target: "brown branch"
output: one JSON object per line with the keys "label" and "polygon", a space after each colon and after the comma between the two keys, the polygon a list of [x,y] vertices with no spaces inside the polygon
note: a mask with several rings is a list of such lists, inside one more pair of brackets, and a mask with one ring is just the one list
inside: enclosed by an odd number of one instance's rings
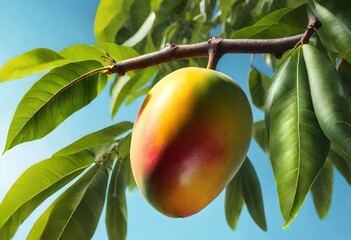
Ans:
{"label": "brown branch", "polygon": [[311,15],[309,18],[309,24],[301,40],[302,44],[307,44],[310,38],[315,31],[317,29],[322,26],[320,22],[316,17],[315,15]]}
{"label": "brown branch", "polygon": [[209,41],[194,44],[182,45],[177,45],[173,43],[167,44],[165,48],[159,51],[143,55],[137,57],[114,63],[106,73],[109,74],[116,73],[122,75],[129,71],[156,65],[167,62],[187,59],[191,58],[210,57],[208,67],[214,69],[216,66],[221,56],[228,53],[248,53],[252,54],[259,53],[264,53],[271,54],[278,58],[279,58],[288,50],[292,49],[300,43],[304,44],[308,42],[311,36],[317,28],[321,26],[320,22],[312,15],[309,21],[309,25],[306,29],[305,33],[283,38],[269,39],[225,39],[214,37],[210,38]]}

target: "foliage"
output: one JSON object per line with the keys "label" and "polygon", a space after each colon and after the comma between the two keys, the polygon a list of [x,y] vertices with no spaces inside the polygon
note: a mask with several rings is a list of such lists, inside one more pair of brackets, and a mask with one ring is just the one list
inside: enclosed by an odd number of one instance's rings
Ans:
{"label": "foliage", "polygon": [[[287,227],[297,215],[309,191],[311,191],[318,216],[322,219],[327,215],[332,196],[333,184],[333,167],[337,169],[351,185],[351,34],[351,3],[340,0],[303,0],[297,1],[281,0],[228,0],[195,0],[191,1],[157,0],[101,0],[96,16],[94,30],[97,43],[89,46],[80,44],[58,51],[41,48],[32,50],[9,61],[0,70],[0,81],[4,82],[48,70],[27,92],[18,106],[10,126],[4,151],[9,150],[19,144],[44,137],[71,115],[94,100],[109,81],[113,81],[111,89],[111,115],[115,116],[122,105],[127,104],[144,95],[161,77],[178,68],[185,66],[206,66],[206,59],[192,59],[167,63],[154,67],[132,71],[123,76],[111,77],[100,71],[88,76],[84,74],[120,61],[159,50],[169,42],[184,44],[206,41],[214,32],[225,38],[278,38],[303,33],[308,23],[308,16],[314,14],[322,24],[307,45],[298,45],[279,60],[267,54],[263,57],[275,72],[272,79],[260,72],[253,66],[248,79],[253,106],[265,111],[265,120],[255,122],[253,137],[270,159],[276,181],[281,211]],[[129,160],[129,151],[132,123],[122,122],[85,136],[24,172],[10,189],[0,206],[0,239],[10,239],[22,223],[44,200],[69,183],[74,183],[63,192],[35,223],[28,237],[32,239],[42,238],[57,239],[68,234],[77,238],[90,238],[93,234],[105,203],[107,208],[106,225],[110,239],[125,239],[127,232],[127,209],[125,195],[126,188],[133,189],[135,185],[131,172]],[[238,173],[226,188],[225,211],[228,225],[235,230],[244,202],[252,217],[260,228],[267,230],[260,183],[251,162],[247,159]],[[40,176],[40,183],[34,180]]]}

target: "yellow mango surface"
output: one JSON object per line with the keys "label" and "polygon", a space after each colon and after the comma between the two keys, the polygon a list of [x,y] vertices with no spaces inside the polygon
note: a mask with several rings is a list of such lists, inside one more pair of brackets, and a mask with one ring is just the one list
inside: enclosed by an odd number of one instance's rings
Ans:
{"label": "yellow mango surface", "polygon": [[148,94],[140,110],[134,125],[131,146],[131,162],[133,174],[139,189],[152,206],[165,215],[173,217],[184,217],[192,215],[201,210],[220,194],[239,169],[245,158],[250,143],[252,132],[252,113],[247,97],[240,87],[230,77],[210,69],[189,67],[178,70],[168,75],[158,82]]}

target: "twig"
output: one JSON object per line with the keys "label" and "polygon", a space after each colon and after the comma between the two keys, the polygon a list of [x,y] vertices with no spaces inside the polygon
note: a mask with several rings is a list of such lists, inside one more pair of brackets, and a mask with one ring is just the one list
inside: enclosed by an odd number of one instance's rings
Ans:
{"label": "twig", "polygon": [[311,36],[317,28],[319,28],[321,25],[317,18],[312,14],[309,19],[309,24],[304,33],[287,37],[272,39],[225,39],[213,37],[208,41],[194,44],[182,45],[177,45],[173,43],[168,43],[165,48],[159,51],[139,56],[112,64],[106,74],[116,73],[121,76],[130,71],[156,65],[167,62],[194,58],[209,57],[208,68],[215,68],[219,60],[224,54],[233,53],[248,53],[252,54],[259,53],[264,53],[271,54],[278,58],[279,58],[288,50],[293,49],[296,45],[300,43],[304,44],[308,42]]}

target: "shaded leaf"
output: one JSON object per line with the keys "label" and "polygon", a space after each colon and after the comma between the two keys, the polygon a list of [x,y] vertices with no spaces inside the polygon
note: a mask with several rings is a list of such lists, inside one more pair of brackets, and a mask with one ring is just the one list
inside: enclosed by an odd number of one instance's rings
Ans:
{"label": "shaded leaf", "polygon": [[152,89],[153,85],[154,84],[152,84],[141,88],[141,89],[136,91],[136,92],[130,94],[127,99],[125,104],[128,105],[132,103],[133,101],[140,97],[145,95]]}
{"label": "shaded leaf", "polygon": [[96,165],[91,168],[75,183],[56,199],[44,213],[40,217],[35,223],[26,239],[91,239],[94,233],[100,217],[104,204],[108,178],[108,172],[104,165]]}
{"label": "shaded leaf", "polygon": [[307,20],[306,5],[302,5],[296,8],[285,8],[277,10],[271,13],[264,17],[253,25],[248,27],[242,28],[235,32],[231,37],[237,39],[254,39],[261,38],[266,39],[284,37],[297,34],[304,32],[304,29],[307,25]]}
{"label": "shaded leaf", "polygon": [[242,187],[241,178],[239,175],[240,169],[239,171],[229,183],[226,188],[225,197],[225,214],[227,223],[231,229],[235,230],[241,213],[244,202],[244,199],[242,191]]}
{"label": "shaded leaf", "polygon": [[260,228],[266,232],[267,228],[263,202],[262,193],[258,177],[252,164],[248,158],[246,158],[243,164],[240,169],[240,175],[244,200],[250,214],[253,219]]}
{"label": "shaded leaf", "polygon": [[15,79],[29,75],[35,73],[40,72],[49,68],[59,66],[68,63],[68,60],[56,52],[52,50],[44,48],[39,48],[27,52],[23,54],[12,59],[3,65],[3,66],[0,70],[0,82]]}
{"label": "shaded leaf", "polygon": [[94,32],[97,43],[112,43],[115,41],[115,37],[118,32],[123,26],[129,17],[129,11],[134,1],[135,0],[101,0],[97,10],[94,26]]}
{"label": "shaded leaf", "polygon": [[253,136],[256,141],[258,144],[267,155],[269,156],[269,140],[267,131],[266,126],[264,120],[262,120],[254,123],[253,128]]}
{"label": "shaded leaf", "polygon": [[120,159],[124,159],[124,163],[126,164],[128,168],[127,172],[129,172],[128,177],[129,177],[128,182],[128,186],[129,190],[133,190],[136,186],[136,184],[133,176],[131,167],[130,158],[129,153],[130,155],[130,149],[132,133],[130,133],[119,142],[118,153],[118,155]]}
{"label": "shaded leaf", "polygon": [[69,116],[89,103],[99,94],[106,84],[107,78],[105,74],[95,74],[82,79],[76,82],[75,79],[92,70],[102,67],[100,63],[96,61],[85,61],[77,63],[71,63],[61,67],[56,68],[52,70],[35,83],[25,95],[19,104],[12,120],[8,134],[4,152],[20,143],[29,141],[43,137],[54,129]]}
{"label": "shaded leaf", "polygon": [[132,47],[134,46],[144,39],[151,29],[155,21],[156,16],[155,12],[152,11],[147,18],[146,18],[144,23],[143,24],[136,33],[123,43],[123,45]]}
{"label": "shaded leaf", "polygon": [[326,56],[310,45],[303,45],[303,52],[306,63],[313,104],[317,118],[322,129],[326,136],[338,147],[351,158],[351,106],[348,93],[334,66]]}
{"label": "shaded leaf", "polygon": [[348,92],[348,93],[351,98],[351,64],[346,61],[342,60],[341,64],[338,67],[338,71]]}
{"label": "shaded leaf", "polygon": [[134,126],[131,122],[121,122],[105,128],[87,135],[83,137],[66,147],[55,153],[54,156],[65,155],[75,153],[82,150],[91,148],[96,147],[100,145],[107,144],[111,144],[113,143],[115,138],[129,130]]}
{"label": "shaded leaf", "polygon": [[94,157],[89,151],[82,151],[72,155],[53,157],[35,164],[24,172],[16,181],[6,195],[0,206],[0,239],[8,239],[12,238],[17,229],[23,222],[34,210],[40,204],[51,195],[71,181],[94,162]]}
{"label": "shaded leaf", "polygon": [[149,81],[150,81],[155,74],[157,70],[158,69],[154,67],[150,67],[139,71],[134,76],[130,77],[129,75],[125,75],[119,78],[116,83],[112,90],[111,108],[111,112],[112,116],[115,116],[122,104],[126,99],[128,97],[133,93],[137,91],[140,87],[144,85]]}
{"label": "shaded leaf", "polygon": [[272,81],[271,78],[264,74],[260,72],[255,68],[250,69],[248,84],[249,82],[249,88],[252,100],[256,107],[257,107],[262,110],[266,109],[265,108],[265,103],[267,95],[267,93]]}
{"label": "shaded leaf", "polygon": [[327,1],[325,0],[321,1],[309,0],[309,5],[314,13],[322,24],[325,32],[328,36],[334,46],[347,61],[351,62],[351,14],[350,16],[351,8],[351,4],[345,4],[345,0],[339,0]]}
{"label": "shaded leaf", "polygon": [[328,158],[334,165],[345,179],[348,183],[350,186],[351,184],[351,158],[349,157],[340,150],[335,145],[331,144],[330,152],[329,153]]}
{"label": "shaded leaf", "polygon": [[280,206],[282,214],[285,220],[284,229],[291,223],[298,213],[312,184],[323,166],[329,150],[329,142],[320,128],[314,112],[308,82],[305,64],[304,60],[301,55],[301,49],[296,49],[292,53],[277,70],[273,77],[273,84],[268,94],[266,106],[266,123],[269,129],[269,145],[272,166],[277,185]]}
{"label": "shaded leaf", "polygon": [[325,164],[322,169],[318,176],[314,182],[311,189],[313,199],[315,207],[316,210],[320,219],[324,219],[326,216],[329,210],[332,198],[333,186],[333,165],[328,161],[326,161]]}
{"label": "shaded leaf", "polygon": [[124,158],[119,158],[116,162],[113,171],[108,191],[106,210],[106,216],[105,218],[107,231],[109,239],[123,240],[126,238],[127,230],[127,210],[126,197],[125,192],[128,185],[128,181],[130,172],[129,171],[128,162]]}

